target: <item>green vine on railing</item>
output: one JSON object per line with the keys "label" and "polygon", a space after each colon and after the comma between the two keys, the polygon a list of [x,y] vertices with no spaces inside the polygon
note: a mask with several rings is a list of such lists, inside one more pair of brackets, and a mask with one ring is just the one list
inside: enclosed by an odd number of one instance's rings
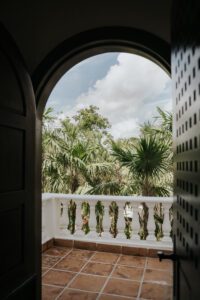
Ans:
{"label": "green vine on railing", "polygon": [[97,224],[96,227],[96,231],[101,238],[101,236],[102,232],[104,231],[103,228],[103,222],[104,210],[104,206],[101,201],[97,201],[96,205],[95,206],[95,211]]}
{"label": "green vine on railing", "polygon": [[155,227],[156,227],[155,230],[155,235],[158,241],[160,241],[163,236],[162,224],[163,224],[164,217],[162,203],[158,203],[160,204],[156,204],[154,209],[154,213]]}
{"label": "green vine on railing", "polygon": [[[162,228],[164,217],[162,203],[158,203],[160,204],[156,204],[154,208],[154,212],[155,230],[155,235],[157,240],[159,241],[162,239],[163,235],[163,230]],[[143,208],[139,214],[138,212],[139,217],[140,229],[139,233],[141,241],[142,240],[146,240],[147,234],[148,236],[147,224],[149,215],[148,211],[148,207],[143,203]]]}
{"label": "green vine on railing", "polygon": [[75,230],[75,226],[76,212],[76,203],[72,200],[70,200],[70,202],[68,206],[68,216],[69,220],[68,229],[72,235],[73,233],[74,235]]}
{"label": "green vine on railing", "polygon": [[129,212],[130,209],[131,211],[131,206],[130,202],[126,202],[124,207],[125,213],[125,227],[124,232],[128,240],[129,239],[130,239],[132,235],[132,217],[130,217]]}
{"label": "green vine on railing", "polygon": [[142,206],[142,209],[139,214],[138,212],[140,226],[139,235],[141,240],[146,240],[148,233],[147,225],[149,214],[148,206],[147,206],[145,202],[141,203],[140,206]]}
{"label": "green vine on railing", "polygon": [[88,202],[84,201],[83,203],[82,201],[81,208],[82,224],[82,229],[85,234],[88,234],[90,232],[89,223],[88,223],[90,215],[90,206]]}
{"label": "green vine on railing", "polygon": [[116,202],[113,201],[110,205],[109,208],[109,214],[111,219],[111,223],[110,232],[114,238],[117,236],[118,232],[117,228],[118,212],[118,207],[116,203]]}

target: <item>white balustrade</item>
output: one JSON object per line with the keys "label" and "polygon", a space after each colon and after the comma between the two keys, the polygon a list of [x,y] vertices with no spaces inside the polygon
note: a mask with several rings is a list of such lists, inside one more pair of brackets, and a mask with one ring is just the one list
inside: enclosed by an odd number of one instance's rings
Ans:
{"label": "white balustrade", "polygon": [[42,197],[42,243],[43,243],[53,238],[56,233],[55,231],[56,227],[56,222],[59,222],[59,219],[57,214],[54,210],[56,202],[54,197],[51,194],[51,197],[46,197],[48,196],[44,195]]}
{"label": "white balustrade", "polygon": [[[172,197],[145,197],[125,196],[81,195],[59,194],[42,194],[42,243],[46,242],[49,238],[60,238],[100,242],[111,244],[130,245],[138,247],[156,248],[170,250],[172,249],[172,240],[170,236],[171,226],[169,216],[169,210],[172,205],[173,200]],[[161,241],[157,241],[155,234],[154,205],[162,202],[164,217],[162,228],[163,230],[163,237]],[[140,227],[138,212],[139,212],[141,203],[146,203],[149,210],[149,214],[147,224],[148,235],[146,240],[141,240],[139,235]],[[118,220],[117,224],[118,234],[116,238],[113,238],[110,232],[111,220],[109,213],[109,207],[113,200],[118,206]],[[103,231],[100,238],[96,231],[96,221],[95,206],[98,200],[104,205],[103,227]],[[84,201],[88,202],[90,206],[90,215],[89,222],[90,232],[86,236],[82,229],[83,222],[81,214],[81,205]],[[76,203],[76,218],[75,222],[76,226],[76,231],[72,236],[67,228],[69,223],[68,214],[68,207],[71,199]],[[130,202],[130,206],[128,210],[128,215],[132,220],[132,237],[128,240],[124,232],[125,226],[125,215],[127,216],[127,210],[125,214],[124,209],[126,202]]]}
{"label": "white balustrade", "polygon": [[136,202],[131,203],[132,205],[133,213],[132,224],[132,228],[133,234],[131,239],[134,240],[140,240],[139,232],[140,228],[139,217],[138,212],[138,208],[140,203]]}
{"label": "white balustrade", "polygon": [[84,234],[82,230],[82,226],[83,222],[81,212],[81,205],[83,201],[80,200],[82,199],[78,199],[75,201],[76,205],[76,214],[75,225],[76,223],[75,228],[76,232],[75,233],[76,236],[83,236]]}
{"label": "white balustrade", "polygon": [[67,205],[67,200],[65,199],[60,199],[60,206],[59,204],[60,208],[60,230],[64,232],[63,233],[67,230],[68,224],[68,220]]}
{"label": "white balustrade", "polygon": [[47,222],[45,222],[47,218],[46,213],[47,215],[47,203],[48,202],[44,201],[42,203],[42,241],[46,241],[48,240],[47,231]]}
{"label": "white balustrade", "polygon": [[154,212],[155,203],[154,202],[152,203],[148,203],[147,205],[149,210],[148,211],[148,219],[147,226],[148,232],[147,241],[156,241],[155,231],[155,227]]}
{"label": "white balustrade", "polygon": [[171,241],[170,233],[171,231],[170,216],[169,211],[171,207],[171,205],[172,204],[163,202],[163,206],[164,218],[162,227],[163,231],[163,235],[164,235],[162,240],[163,242],[167,242],[167,243]]}
{"label": "white balustrade", "polygon": [[90,206],[90,214],[89,223],[90,231],[88,235],[91,237],[96,237],[98,236],[96,230],[96,221],[95,206],[97,201],[93,199],[89,200],[88,201],[88,202]]}
{"label": "white balustrade", "polygon": [[120,239],[126,239],[125,232],[124,234],[125,225],[125,221],[124,210],[125,202],[118,201],[116,202],[118,206],[118,220],[117,225],[118,231],[117,238]]}
{"label": "white balustrade", "polygon": [[103,226],[103,230],[104,230],[102,234],[102,237],[107,238],[105,237],[111,238],[111,235],[109,231],[110,229],[110,225],[111,223],[109,213],[109,207],[112,201],[109,201],[103,200],[102,203],[104,205],[104,209]]}

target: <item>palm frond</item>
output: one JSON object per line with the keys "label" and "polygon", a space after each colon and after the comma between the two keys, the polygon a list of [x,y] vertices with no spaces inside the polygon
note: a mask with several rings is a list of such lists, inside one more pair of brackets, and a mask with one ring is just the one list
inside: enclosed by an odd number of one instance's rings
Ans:
{"label": "palm frond", "polygon": [[108,183],[104,183],[97,185],[88,191],[87,194],[94,195],[115,195],[119,194],[120,190],[120,187],[118,182],[106,182]]}

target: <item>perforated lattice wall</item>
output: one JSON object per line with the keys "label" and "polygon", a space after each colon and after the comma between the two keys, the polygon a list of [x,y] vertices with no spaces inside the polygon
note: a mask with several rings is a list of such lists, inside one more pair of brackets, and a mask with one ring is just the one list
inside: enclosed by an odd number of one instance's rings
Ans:
{"label": "perforated lattice wall", "polygon": [[176,285],[180,284],[180,299],[197,299],[195,295],[197,286],[200,285],[200,217],[200,125],[200,48],[195,46],[191,47],[187,46],[174,50],[172,56],[172,70],[173,92],[173,111],[174,151],[175,187],[174,216],[174,236],[175,250],[180,260],[180,267],[176,276],[180,282],[175,282]]}

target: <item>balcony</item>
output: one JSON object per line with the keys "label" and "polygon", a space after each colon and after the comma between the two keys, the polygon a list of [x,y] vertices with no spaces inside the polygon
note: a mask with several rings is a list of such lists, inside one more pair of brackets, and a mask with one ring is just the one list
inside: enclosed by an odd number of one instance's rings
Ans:
{"label": "balcony", "polygon": [[[169,253],[172,252],[172,240],[170,236],[171,226],[170,209],[172,205],[172,198],[156,197],[140,197],[72,195],[58,194],[43,194],[42,199],[42,228],[43,262],[42,276],[43,288],[43,300],[58,299],[109,299],[113,300],[134,299],[172,299],[172,266],[171,261],[167,260],[160,262],[156,256],[157,250],[162,250]],[[147,226],[148,234],[145,240],[141,240],[141,224],[140,219],[142,215],[141,203],[145,203],[148,208],[148,217]],[[155,234],[156,224],[154,207],[162,202],[162,237],[158,238]],[[110,233],[111,221],[109,210],[113,202],[118,206],[118,216],[116,229],[117,233],[115,237]],[[76,203],[75,222],[75,231],[72,235],[68,228],[69,221],[68,210],[71,199]],[[102,222],[103,227],[103,231],[97,233],[97,222],[95,208],[98,201],[100,201],[104,208],[104,214]],[[88,222],[89,228],[89,233],[85,234],[82,229],[84,224],[84,220],[81,206],[83,202],[89,203],[90,211]],[[130,235],[124,234],[128,217],[129,224]],[[124,204],[128,202],[128,208]]]}
{"label": "balcony", "polygon": [[[81,195],[59,194],[43,194],[42,199],[42,245],[53,238],[59,240],[85,241],[95,243],[99,245],[104,244],[119,246],[128,246],[150,249],[156,249],[172,251],[172,240],[170,236],[171,229],[170,216],[169,211],[172,205],[173,199],[170,197],[151,197],[115,196],[99,196]],[[139,234],[140,228],[139,215],[141,208],[141,203],[146,203],[149,210],[149,215],[147,225],[148,235],[146,240],[141,240]],[[155,235],[155,231],[156,225],[154,217],[154,205],[162,203],[162,207],[164,218],[162,226],[163,237],[158,241]],[[118,205],[117,235],[114,239],[110,232],[111,223],[109,213],[109,207],[113,201]],[[95,206],[99,200],[104,205],[103,230],[101,237],[96,231],[96,221]],[[70,200],[74,200],[76,206],[75,233],[71,235],[68,229],[69,220],[67,211]],[[86,201],[90,207],[89,225],[90,231],[87,235],[82,231],[83,219],[81,213],[81,204]],[[126,224],[125,216],[131,217],[129,218],[132,219],[131,223],[132,235],[130,239],[127,238],[124,232]],[[124,207],[127,201],[130,205],[128,211],[124,211]]]}

